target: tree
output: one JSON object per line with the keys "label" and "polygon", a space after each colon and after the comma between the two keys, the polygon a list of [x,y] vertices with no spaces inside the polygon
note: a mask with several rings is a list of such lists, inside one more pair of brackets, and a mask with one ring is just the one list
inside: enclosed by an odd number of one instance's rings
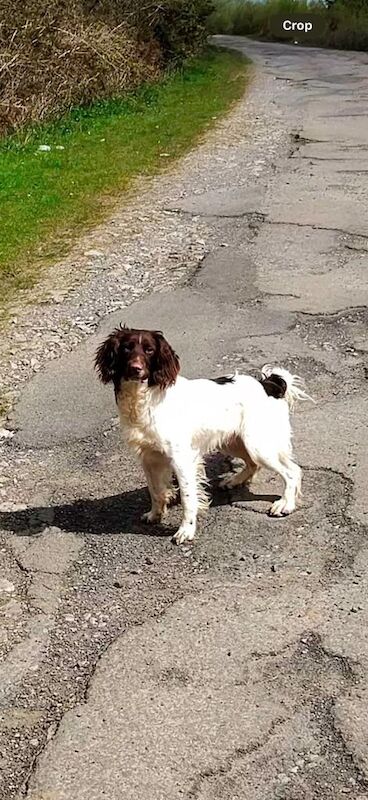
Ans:
{"label": "tree", "polygon": [[354,11],[367,10],[368,12],[368,0],[324,0],[325,3],[328,9],[331,9],[334,5],[343,6],[354,12]]}

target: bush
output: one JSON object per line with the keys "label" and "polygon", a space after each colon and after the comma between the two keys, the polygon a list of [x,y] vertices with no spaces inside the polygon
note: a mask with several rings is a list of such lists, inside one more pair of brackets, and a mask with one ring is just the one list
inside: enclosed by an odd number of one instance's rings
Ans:
{"label": "bush", "polygon": [[349,5],[341,0],[337,0],[331,7],[328,14],[328,29],[327,33],[328,41],[328,46],[340,49],[347,49],[368,51],[368,3],[364,0],[350,0]]}
{"label": "bush", "polygon": [[203,46],[208,33],[206,25],[207,19],[215,7],[210,0],[164,0],[157,10],[153,30],[167,61],[179,61],[188,55],[193,55]]}
{"label": "bush", "polygon": [[87,104],[95,100],[115,96],[144,82],[157,79],[166,66],[196,52],[205,40],[205,21],[212,8],[207,0],[105,0],[28,0],[0,0],[0,133],[29,122],[38,121],[67,110],[76,105]]}
{"label": "bush", "polygon": [[[324,23],[320,28],[320,32],[316,32],[313,37],[308,35],[308,43],[314,45],[344,49],[368,50],[368,0],[336,0],[328,5],[324,0],[316,0],[310,4],[305,0],[266,0],[266,2],[253,2],[249,0],[215,0],[215,10],[209,20],[209,28],[211,33],[221,33],[237,35],[252,35],[268,39],[275,39],[270,22],[272,15],[313,11],[321,16]],[[290,40],[294,38],[295,34],[290,34]]]}

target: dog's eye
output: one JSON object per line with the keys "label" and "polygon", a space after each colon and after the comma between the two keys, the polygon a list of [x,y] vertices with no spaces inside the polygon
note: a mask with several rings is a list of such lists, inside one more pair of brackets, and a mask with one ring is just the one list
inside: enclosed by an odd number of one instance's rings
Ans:
{"label": "dog's eye", "polygon": [[144,352],[149,355],[152,355],[154,353],[154,349],[152,347],[148,346],[147,345],[144,349]]}

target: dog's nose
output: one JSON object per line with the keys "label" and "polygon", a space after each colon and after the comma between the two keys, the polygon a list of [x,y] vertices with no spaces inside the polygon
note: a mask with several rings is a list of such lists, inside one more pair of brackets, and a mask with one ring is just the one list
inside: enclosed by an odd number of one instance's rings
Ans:
{"label": "dog's nose", "polygon": [[130,370],[132,374],[138,377],[142,375],[144,371],[144,369],[140,361],[135,361],[130,364]]}

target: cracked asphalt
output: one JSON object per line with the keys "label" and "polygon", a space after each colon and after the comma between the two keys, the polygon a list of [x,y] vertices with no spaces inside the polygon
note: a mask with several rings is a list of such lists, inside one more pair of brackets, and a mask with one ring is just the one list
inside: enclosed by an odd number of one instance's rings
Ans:
{"label": "cracked asphalt", "polygon": [[[1,456],[12,468],[6,500],[0,506],[0,646],[0,800],[245,800],[365,800],[368,796],[368,550],[367,467],[368,371],[367,367],[368,273],[368,55],[216,37],[221,44],[241,50],[254,60],[255,72],[245,107],[250,127],[236,128],[236,109],[229,118],[226,147],[216,132],[183,161],[175,173],[157,180],[154,200],[170,219],[203,231],[206,256],[174,283],[102,318],[96,331],[71,351],[45,364],[23,387],[9,422],[16,434],[2,442]],[[276,477],[262,472],[250,491],[218,492],[216,478],[225,465],[215,456],[208,464],[213,502],[192,547],[175,548],[169,541],[180,514],[175,508],[164,527],[146,529],[139,519],[148,502],[142,473],[120,440],[112,392],[98,384],[91,367],[95,345],[121,320],[136,326],[161,328],[180,355],[184,375],[215,376],[237,368],[254,374],[265,362],[281,363],[302,375],[317,404],[302,404],[294,415],[295,451],[304,471],[304,505],[283,521],[269,518],[266,511],[281,487]],[[258,138],[258,116],[266,121]],[[217,168],[210,170],[211,151]]]}

